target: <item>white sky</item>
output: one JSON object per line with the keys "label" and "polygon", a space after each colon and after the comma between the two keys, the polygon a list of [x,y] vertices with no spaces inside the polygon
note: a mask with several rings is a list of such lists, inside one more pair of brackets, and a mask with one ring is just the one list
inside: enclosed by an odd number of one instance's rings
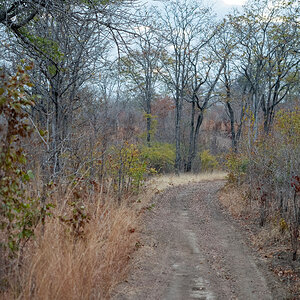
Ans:
{"label": "white sky", "polygon": [[[224,16],[228,13],[229,13],[232,8],[238,8],[245,4],[246,0],[202,0],[209,5],[213,5],[215,13],[216,13],[219,18],[225,17]],[[149,5],[159,6],[158,7],[162,6],[164,2],[169,1],[167,0],[154,0],[146,1],[148,0],[143,0],[141,1]]]}
{"label": "white sky", "polygon": [[221,0],[227,5],[243,5],[245,2],[245,0]]}
{"label": "white sky", "polygon": [[219,17],[223,17],[228,13],[229,13],[231,9],[241,7],[244,3],[245,5],[246,0],[206,0],[206,3],[210,4],[214,4],[213,6],[215,11],[218,16]]}

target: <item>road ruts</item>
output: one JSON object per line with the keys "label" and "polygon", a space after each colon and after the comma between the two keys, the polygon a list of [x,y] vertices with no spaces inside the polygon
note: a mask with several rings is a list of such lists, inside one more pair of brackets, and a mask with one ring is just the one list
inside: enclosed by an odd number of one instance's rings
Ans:
{"label": "road ruts", "polygon": [[155,205],[154,209],[146,213],[144,229],[141,234],[142,246],[133,261],[134,268],[127,282],[120,285],[113,299],[164,299],[169,300],[202,299],[231,299],[252,300],[287,299],[285,292],[266,269],[261,261],[246,244],[246,239],[238,225],[220,208],[217,198],[217,193],[224,184],[223,180],[176,187],[170,189],[155,198]]}

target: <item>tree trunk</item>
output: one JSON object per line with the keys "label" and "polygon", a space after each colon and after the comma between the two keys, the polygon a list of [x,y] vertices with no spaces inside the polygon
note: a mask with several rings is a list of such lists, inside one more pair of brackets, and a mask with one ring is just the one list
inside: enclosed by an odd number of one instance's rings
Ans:
{"label": "tree trunk", "polygon": [[195,114],[195,103],[193,100],[192,105],[191,117],[190,128],[190,132],[189,145],[189,149],[188,158],[185,171],[187,172],[191,172],[192,166],[193,155],[194,143],[195,128],[194,124]]}
{"label": "tree trunk", "polygon": [[177,175],[179,175],[181,162],[181,152],[180,154],[181,148],[180,146],[181,142],[180,137],[181,121],[181,117],[182,101],[179,97],[177,100],[176,98],[176,105],[175,112],[176,110],[175,121],[175,135],[176,151],[175,166],[174,164],[176,176]]}
{"label": "tree trunk", "polygon": [[60,170],[60,166],[59,149],[59,106],[57,100],[58,102],[57,96],[54,105],[54,115],[52,119],[52,149],[51,153],[52,159],[52,174],[53,178],[57,178],[57,174]]}
{"label": "tree trunk", "polygon": [[259,222],[261,227],[263,227],[265,225],[267,209],[267,193],[265,192],[263,192],[260,198],[260,222]]}
{"label": "tree trunk", "polygon": [[147,108],[146,115],[147,113],[146,121],[147,125],[146,123],[147,129],[146,129],[147,131],[147,143],[148,147],[151,147],[151,120],[152,122],[151,117],[152,119],[151,112],[151,100],[148,95],[147,100]]}
{"label": "tree trunk", "polygon": [[232,151],[236,153],[237,153],[237,136],[235,130],[234,113],[234,112],[229,101],[227,101],[226,104],[228,109],[230,120],[230,127],[232,139]]}
{"label": "tree trunk", "polygon": [[299,210],[297,198],[297,193],[295,190],[294,194],[293,205],[294,220],[291,227],[291,241],[293,253],[293,258],[292,256],[293,261],[296,261],[297,259],[298,242],[299,234]]}
{"label": "tree trunk", "polygon": [[[197,119],[196,126],[194,130],[193,129],[193,137],[191,133],[190,137],[193,140],[190,140],[189,156],[186,168],[186,172],[190,172],[192,170],[193,162],[196,156],[197,150],[197,142],[200,130],[203,120],[203,111],[200,111],[198,116]],[[194,124],[193,125],[194,127]]]}

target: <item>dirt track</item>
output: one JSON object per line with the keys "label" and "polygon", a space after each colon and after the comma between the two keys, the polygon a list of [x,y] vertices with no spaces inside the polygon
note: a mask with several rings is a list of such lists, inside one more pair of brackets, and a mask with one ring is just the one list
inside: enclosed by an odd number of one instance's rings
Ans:
{"label": "dirt track", "polygon": [[146,213],[144,230],[141,234],[141,246],[133,260],[134,268],[127,282],[120,285],[114,299],[236,299],[288,299],[287,295],[264,265],[263,261],[257,257],[247,245],[246,239],[239,227],[219,206],[217,198],[217,192],[225,183],[221,181],[213,181],[171,188],[154,199],[155,206],[152,210]]}

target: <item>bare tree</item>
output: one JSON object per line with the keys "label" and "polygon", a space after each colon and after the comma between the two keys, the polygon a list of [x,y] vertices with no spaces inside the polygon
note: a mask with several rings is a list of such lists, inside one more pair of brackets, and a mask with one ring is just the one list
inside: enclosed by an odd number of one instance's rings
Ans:
{"label": "bare tree", "polygon": [[125,54],[121,59],[121,66],[122,74],[133,86],[132,88],[140,93],[142,107],[146,114],[146,129],[147,133],[146,140],[149,147],[151,146],[151,136],[152,128],[151,124],[152,118],[152,104],[154,99],[156,86],[158,82],[162,50],[162,40],[158,36],[154,17],[151,13],[140,16],[143,21],[141,25],[136,27],[136,36],[131,45],[127,45]]}
{"label": "bare tree", "polygon": [[4,5],[0,7],[0,22],[16,35],[11,38],[11,43],[15,45],[13,49],[17,56],[27,57],[34,61],[35,65],[32,76],[35,85],[32,92],[41,96],[34,109],[33,120],[41,123],[47,131],[47,156],[45,160],[47,167],[51,169],[52,176],[56,177],[62,169],[61,155],[68,147],[68,142],[73,113],[80,104],[76,93],[98,72],[104,52],[108,50],[108,44],[112,41],[117,44],[123,41],[121,32],[129,32],[130,17],[132,13],[129,8],[131,1],[124,1],[121,5],[108,1],[101,2],[87,1],[39,1],[30,0],[26,1],[6,1]]}
{"label": "bare tree", "polygon": [[[188,156],[185,168],[186,173],[192,171],[192,164],[197,152],[197,142],[201,125],[203,121],[205,111],[206,111],[211,103],[215,89],[222,71],[224,69],[226,56],[228,55],[228,50],[218,49],[219,41],[218,35],[220,34],[220,27],[215,24],[210,31],[204,29],[208,27],[207,22],[202,22],[201,39],[195,54],[192,50],[189,53],[189,59],[191,66],[191,76],[189,86],[188,85],[189,92],[186,97],[185,100],[191,104],[191,113],[190,132]],[[224,56],[221,55],[220,51],[225,51]],[[208,13],[206,18],[211,19],[210,15]],[[195,118],[196,120],[196,126],[195,123]]]}
{"label": "bare tree", "polygon": [[237,58],[239,54],[237,50],[239,41],[230,23],[225,19],[222,26],[222,30],[220,33],[218,41],[219,49],[218,53],[220,57],[224,62],[224,67],[220,77],[222,84],[220,87],[220,91],[221,101],[224,105],[225,109],[230,121],[231,145],[232,151],[237,153],[238,149],[238,145],[241,135],[247,107],[248,103],[249,85],[248,81],[241,76],[237,69]]}
{"label": "bare tree", "polygon": [[267,1],[251,1],[242,14],[231,17],[231,22],[234,28],[239,41],[240,58],[237,66],[242,76],[246,78],[251,87],[249,96],[250,106],[254,120],[254,133],[256,138],[258,133],[259,115],[261,108],[263,112],[264,126],[265,132],[268,132],[271,123],[274,116],[276,106],[285,100],[287,94],[296,85],[299,65],[299,57],[298,53],[299,45],[299,27],[295,18],[299,9],[295,1],[291,1],[285,4],[279,3],[272,5]]}
{"label": "bare tree", "polygon": [[177,175],[182,167],[181,148],[181,127],[182,107],[185,96],[190,85],[190,81],[193,73],[193,66],[192,61],[196,58],[191,58],[192,53],[195,57],[199,57],[199,50],[203,45],[207,43],[207,39],[202,40],[206,32],[205,27],[207,24],[209,16],[209,9],[205,7],[201,2],[193,3],[186,0],[182,1],[178,1],[167,2],[164,10],[164,14],[160,15],[162,29],[161,34],[165,41],[165,47],[166,49],[163,61],[163,68],[160,72],[165,83],[172,94],[175,104],[175,133],[176,151],[175,168]]}

